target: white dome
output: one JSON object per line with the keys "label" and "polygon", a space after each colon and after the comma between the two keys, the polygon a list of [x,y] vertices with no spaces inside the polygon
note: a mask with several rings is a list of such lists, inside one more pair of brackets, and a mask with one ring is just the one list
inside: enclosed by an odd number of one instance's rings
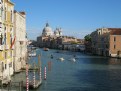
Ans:
{"label": "white dome", "polygon": [[46,27],[44,27],[42,34],[44,36],[49,36],[53,34],[52,28],[48,26],[50,25],[49,24],[47,22]]}
{"label": "white dome", "polygon": [[43,30],[43,32],[52,32],[52,28],[48,27],[45,27]]}
{"label": "white dome", "polygon": [[56,34],[60,32],[57,30],[53,32]]}

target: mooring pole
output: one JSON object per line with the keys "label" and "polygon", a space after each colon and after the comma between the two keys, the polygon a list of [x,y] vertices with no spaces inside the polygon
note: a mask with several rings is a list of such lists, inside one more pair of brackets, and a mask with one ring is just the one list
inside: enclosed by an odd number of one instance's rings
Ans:
{"label": "mooring pole", "polygon": [[46,66],[44,69],[44,80],[46,80]]}
{"label": "mooring pole", "polygon": [[28,64],[26,64],[26,91],[29,91],[29,83],[28,70]]}
{"label": "mooring pole", "polygon": [[40,82],[42,80],[41,71],[41,66],[40,69]]}

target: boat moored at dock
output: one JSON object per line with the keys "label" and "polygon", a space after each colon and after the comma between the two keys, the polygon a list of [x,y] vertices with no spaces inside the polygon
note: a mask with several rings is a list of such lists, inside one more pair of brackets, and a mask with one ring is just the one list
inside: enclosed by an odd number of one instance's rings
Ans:
{"label": "boat moored at dock", "polygon": [[36,56],[36,52],[31,52],[33,53],[29,53],[29,57],[32,57]]}

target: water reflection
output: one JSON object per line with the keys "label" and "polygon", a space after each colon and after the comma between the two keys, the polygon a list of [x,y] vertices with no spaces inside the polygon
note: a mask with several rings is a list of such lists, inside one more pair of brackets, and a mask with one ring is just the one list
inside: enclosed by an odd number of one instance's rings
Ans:
{"label": "water reflection", "polygon": [[121,59],[113,58],[111,58],[107,61],[109,61],[109,64],[116,64],[121,65]]}

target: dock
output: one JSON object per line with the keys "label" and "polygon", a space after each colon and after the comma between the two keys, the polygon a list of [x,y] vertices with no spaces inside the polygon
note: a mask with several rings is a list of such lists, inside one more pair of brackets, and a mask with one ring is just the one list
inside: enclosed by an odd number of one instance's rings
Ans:
{"label": "dock", "polygon": [[[35,85],[33,85],[34,81],[29,81],[29,88],[31,89],[35,89],[39,87],[42,83],[42,80],[35,80]],[[23,87],[26,88],[26,82],[23,82]]]}
{"label": "dock", "polygon": [[[26,62],[26,67],[25,67],[20,70],[16,72],[16,76],[17,75],[22,72],[23,72],[26,74],[19,77],[21,78],[22,76],[22,79],[18,79],[17,77],[18,81],[15,82],[15,80],[12,80],[11,77],[7,77],[0,82],[0,84],[1,82],[0,87],[8,88],[6,89],[12,89],[13,87],[17,88],[16,87],[20,89],[19,91],[21,91],[21,89],[25,89],[25,87],[27,91],[30,89],[35,89],[39,87],[42,83],[41,70],[41,69],[40,54],[38,57],[38,66],[37,63],[36,65],[34,61],[33,66],[27,63]],[[39,79],[37,79],[37,73],[39,75]],[[33,78],[30,77],[34,76],[33,77]]]}

